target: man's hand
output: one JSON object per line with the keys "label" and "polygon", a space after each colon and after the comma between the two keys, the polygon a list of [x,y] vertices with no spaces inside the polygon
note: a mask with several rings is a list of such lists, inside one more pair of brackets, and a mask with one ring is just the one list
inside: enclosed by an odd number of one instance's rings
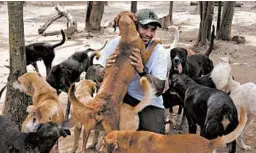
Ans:
{"label": "man's hand", "polygon": [[134,65],[134,67],[137,72],[138,73],[142,73],[144,68],[144,67],[141,56],[140,51],[139,49],[135,48],[134,48],[130,57],[130,59],[133,61],[130,63],[133,67]]}
{"label": "man's hand", "polygon": [[114,64],[115,63],[117,56],[117,54],[116,53],[112,53],[114,54],[110,55],[106,62],[106,67],[111,67],[113,63]]}

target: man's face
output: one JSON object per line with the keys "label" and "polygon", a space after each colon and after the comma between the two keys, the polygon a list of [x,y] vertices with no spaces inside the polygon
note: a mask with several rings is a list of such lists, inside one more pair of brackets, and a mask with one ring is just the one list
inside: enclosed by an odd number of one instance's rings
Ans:
{"label": "man's face", "polygon": [[157,27],[154,25],[146,24],[148,25],[143,25],[139,24],[138,27],[138,31],[142,40],[143,40],[144,44],[147,45],[150,41],[151,40],[155,37],[155,35]]}

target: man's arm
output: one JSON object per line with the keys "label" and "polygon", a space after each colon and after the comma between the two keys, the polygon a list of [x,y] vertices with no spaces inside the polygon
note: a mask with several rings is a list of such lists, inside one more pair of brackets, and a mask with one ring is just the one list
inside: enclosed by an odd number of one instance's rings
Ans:
{"label": "man's arm", "polygon": [[135,69],[140,76],[146,76],[150,81],[156,90],[156,96],[160,96],[161,95],[163,91],[165,86],[165,82],[167,70],[167,65],[165,57],[160,55],[161,58],[157,59],[153,70],[151,74],[149,74],[145,68],[145,67],[142,62],[142,60],[139,49],[135,49],[132,51],[132,55],[130,57],[132,61],[131,64],[132,65],[136,68]]}

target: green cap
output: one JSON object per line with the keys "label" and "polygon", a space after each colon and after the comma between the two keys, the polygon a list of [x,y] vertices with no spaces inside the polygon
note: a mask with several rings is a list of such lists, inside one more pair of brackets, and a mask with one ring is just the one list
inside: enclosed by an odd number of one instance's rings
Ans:
{"label": "green cap", "polygon": [[156,25],[157,26],[161,28],[162,28],[162,27],[159,21],[158,22],[158,17],[156,13],[150,9],[140,9],[142,10],[138,10],[136,14],[137,20],[140,24],[145,25],[151,23],[155,23]]}

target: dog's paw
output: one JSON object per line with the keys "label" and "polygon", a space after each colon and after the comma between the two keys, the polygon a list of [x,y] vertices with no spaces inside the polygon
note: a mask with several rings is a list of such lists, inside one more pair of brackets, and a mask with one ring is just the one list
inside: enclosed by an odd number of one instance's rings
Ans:
{"label": "dog's paw", "polygon": [[240,147],[242,148],[242,149],[247,151],[251,150],[251,147],[248,145],[244,145]]}

